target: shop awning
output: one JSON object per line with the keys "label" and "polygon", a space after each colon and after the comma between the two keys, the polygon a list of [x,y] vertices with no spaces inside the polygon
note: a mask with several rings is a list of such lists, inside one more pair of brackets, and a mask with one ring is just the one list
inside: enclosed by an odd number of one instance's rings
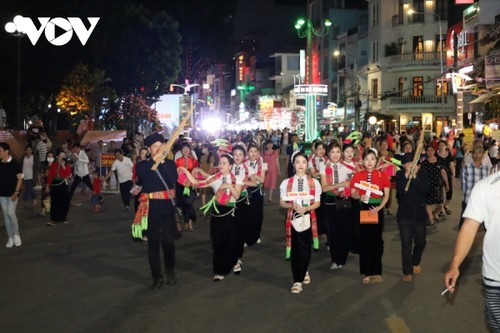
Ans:
{"label": "shop awning", "polygon": [[114,141],[122,141],[126,136],[126,130],[106,131],[90,130],[92,131],[87,131],[81,141],[81,145],[84,146],[89,143],[95,143],[100,140],[105,142]]}
{"label": "shop awning", "polygon": [[496,95],[492,94],[486,93],[481,95],[469,103],[470,104],[486,103],[488,101],[493,97]]}

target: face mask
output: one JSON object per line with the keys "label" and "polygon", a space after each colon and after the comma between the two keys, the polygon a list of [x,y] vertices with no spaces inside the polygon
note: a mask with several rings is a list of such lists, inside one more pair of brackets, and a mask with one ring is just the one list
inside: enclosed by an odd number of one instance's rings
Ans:
{"label": "face mask", "polygon": [[50,163],[54,162],[54,158],[53,157],[49,157],[48,156],[47,161]]}

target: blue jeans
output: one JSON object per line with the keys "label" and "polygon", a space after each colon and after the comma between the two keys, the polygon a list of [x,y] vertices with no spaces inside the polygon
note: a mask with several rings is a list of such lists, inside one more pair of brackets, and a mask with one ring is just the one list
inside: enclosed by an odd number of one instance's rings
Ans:
{"label": "blue jeans", "polygon": [[36,194],[34,190],[34,187],[35,183],[33,179],[24,179],[23,181],[24,185],[24,189],[22,199],[25,201],[32,201],[36,199]]}
{"label": "blue jeans", "polygon": [[8,237],[12,237],[16,234],[19,235],[19,229],[18,222],[16,214],[16,210],[18,199],[12,201],[10,197],[5,197],[1,196],[0,199],[0,206],[3,213],[4,218],[4,222],[8,236]]}

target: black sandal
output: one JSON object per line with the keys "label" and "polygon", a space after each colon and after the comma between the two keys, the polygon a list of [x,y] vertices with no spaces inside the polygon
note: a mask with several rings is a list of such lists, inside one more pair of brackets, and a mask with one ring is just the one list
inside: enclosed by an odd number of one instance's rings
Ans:
{"label": "black sandal", "polygon": [[447,215],[450,215],[451,213],[451,209],[450,211],[449,207],[444,207],[444,209]]}

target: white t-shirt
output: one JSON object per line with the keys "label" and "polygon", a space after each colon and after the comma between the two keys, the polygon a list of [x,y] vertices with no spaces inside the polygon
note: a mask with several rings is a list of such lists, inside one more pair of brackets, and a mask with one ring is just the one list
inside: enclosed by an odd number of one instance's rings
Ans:
{"label": "white t-shirt", "polygon": [[87,155],[84,150],[81,149],[77,156],[78,156],[78,159],[76,160],[74,165],[75,175],[82,177],[89,175],[89,171],[88,167],[89,163],[89,159]]}
{"label": "white t-shirt", "polygon": [[485,278],[491,279],[496,281],[500,281],[500,249],[500,221],[498,217],[500,214],[500,173],[496,172],[478,182],[474,187],[471,193],[467,207],[463,215],[464,218],[470,218],[484,224],[487,231],[485,234],[483,242],[483,264],[482,273]]}
{"label": "white t-shirt", "polygon": [[130,158],[124,156],[122,161],[121,161],[117,159],[113,162],[111,170],[116,172],[118,176],[118,179],[119,183],[123,183],[132,180],[132,176],[133,164]]}
{"label": "white t-shirt", "polygon": [[[303,183],[302,191],[308,192],[310,191],[309,186],[309,181],[307,180],[307,176],[300,177],[296,175],[293,176],[292,192],[299,192],[299,179],[302,179]],[[320,184],[317,179],[313,179],[315,186],[315,195],[314,202],[319,202],[321,197],[322,189]],[[289,179],[284,179],[280,186],[280,197],[283,198],[287,197],[287,190]],[[307,200],[302,204],[309,205],[310,201]]]}
{"label": "white t-shirt", "polygon": [[34,157],[33,155],[32,155],[29,157],[25,156],[23,159],[23,167],[22,165],[23,179],[26,180],[32,180],[33,178]]}

